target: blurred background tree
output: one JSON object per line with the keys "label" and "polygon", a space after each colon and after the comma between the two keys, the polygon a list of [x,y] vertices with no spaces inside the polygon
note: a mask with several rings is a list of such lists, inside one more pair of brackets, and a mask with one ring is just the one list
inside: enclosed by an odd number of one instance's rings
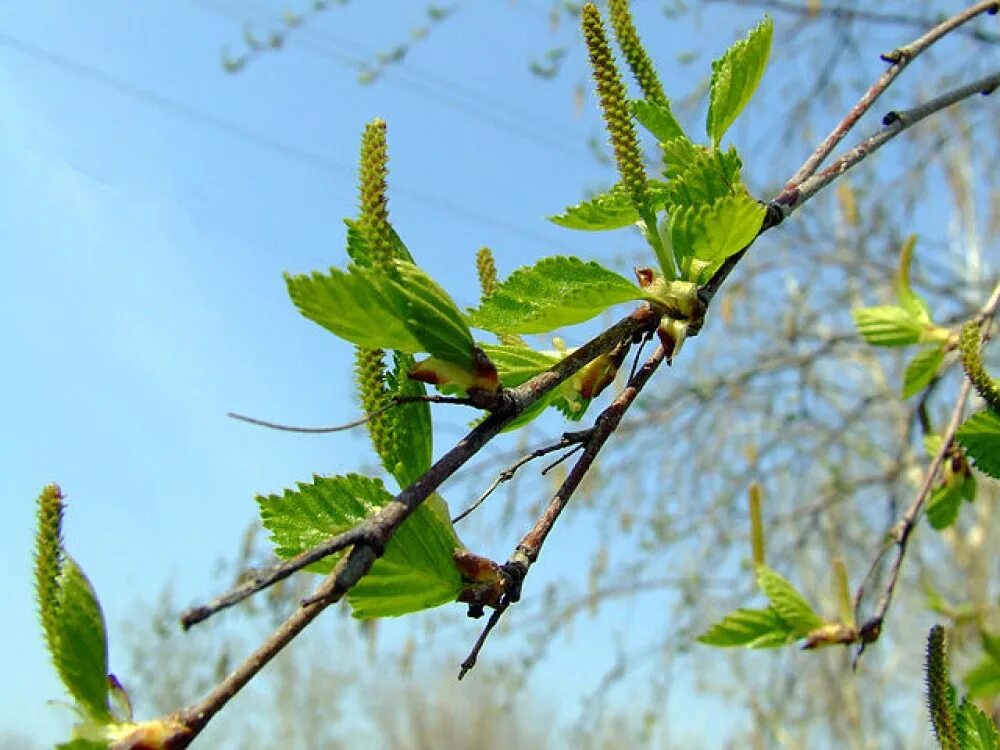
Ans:
{"label": "blurred background tree", "polygon": [[[694,638],[720,616],[753,600],[747,493],[751,481],[763,485],[768,564],[789,577],[828,616],[837,612],[833,562],[843,559],[855,588],[915,490],[926,462],[922,438],[943,426],[961,375],[954,365],[914,399],[901,400],[904,354],[868,347],[854,331],[850,308],[892,302],[899,252],[908,234],[918,234],[913,281],[940,320],[960,321],[981,304],[996,278],[1000,221],[995,100],[959,106],[908,132],[757,244],[722,292],[702,334],[647,392],[573,505],[529,581],[522,602],[507,616],[471,677],[458,686],[450,678],[475,637],[455,610],[362,627],[345,617],[329,617],[278,659],[197,744],[207,747],[434,747],[544,747],[701,746],[720,733],[732,748],[930,748],[921,687],[923,636],[935,620],[951,626],[958,676],[981,659],[980,634],[999,631],[997,486],[980,475],[978,500],[943,534],[922,524],[909,550],[899,591],[882,638],[852,672],[850,650],[721,652],[695,644]],[[951,2],[823,3],[730,3],[732,28],[705,25],[706,3],[635,3],[641,35],[666,70],[687,72],[683,82],[665,79],[681,121],[692,124],[704,118],[707,62],[765,11],[776,18],[774,52],[764,88],[739,126],[747,180],[757,197],[770,197],[886,65],[878,58],[961,6]],[[357,69],[361,84],[423,86],[457,107],[469,91],[436,80],[412,64],[411,49],[440,43],[433,32],[439,25],[463,23],[467,33],[491,34],[476,24],[476,4],[429,7],[409,38],[372,57],[349,47],[366,30],[343,27],[334,2],[284,6],[198,1],[234,20],[224,66],[237,74],[290,44]],[[192,700],[308,589],[309,581],[295,580],[191,634],[176,633],[177,603],[167,594],[129,625],[129,664],[120,669],[141,713],[173,709]],[[1000,33],[990,17],[936,46],[893,87],[858,132],[872,132],[880,116],[987,72],[1000,58]],[[559,466],[544,476],[526,468],[461,525],[460,532],[502,559],[561,478]],[[580,111],[590,91],[574,19],[578,4],[510,2],[519,23],[550,23],[552,44],[523,62],[540,79],[572,83],[561,106]],[[499,456],[485,457],[447,488],[454,511],[476,497],[492,475],[564,427],[542,419]],[[243,549],[221,566],[220,584],[269,557],[267,541],[251,528]],[[561,705],[558,685],[588,679],[588,695],[578,706]],[[625,269],[644,260],[617,246],[603,259]],[[668,48],[658,37],[667,24],[691,41],[686,48]],[[605,148],[596,122],[588,148],[596,159]],[[613,644],[610,657],[590,654],[595,637]],[[683,716],[664,709],[678,693],[686,694]],[[1000,684],[981,698],[997,713]],[[521,129],[534,126],[515,112],[507,116]],[[580,185],[581,195],[608,185]],[[875,603],[861,601],[862,620]]]}

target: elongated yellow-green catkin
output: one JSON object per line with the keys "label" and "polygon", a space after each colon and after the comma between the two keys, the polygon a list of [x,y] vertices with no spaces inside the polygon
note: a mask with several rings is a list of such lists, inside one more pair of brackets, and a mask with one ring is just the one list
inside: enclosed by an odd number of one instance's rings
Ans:
{"label": "elongated yellow-green catkin", "polygon": [[983,364],[980,347],[981,325],[973,320],[964,325],[961,331],[959,346],[963,367],[970,382],[989,407],[1000,414],[1000,388],[986,370]]}
{"label": "elongated yellow-green catkin", "polygon": [[54,484],[46,485],[37,499],[37,526],[35,540],[34,567],[36,595],[43,632],[50,652],[53,656],[58,653],[58,630],[57,626],[60,597],[58,581],[62,567],[63,553],[61,531],[64,508],[63,496],[58,485]]}
{"label": "elongated yellow-green catkin", "polygon": [[377,265],[388,265],[394,256],[393,235],[389,220],[387,191],[388,157],[386,134],[387,129],[385,121],[377,118],[366,126],[362,138],[359,175],[360,189],[360,216],[358,224],[370,248],[372,262]]}
{"label": "elongated yellow-green catkin", "polygon": [[631,15],[629,0],[611,0],[609,4],[610,18],[616,39],[625,57],[633,76],[648,100],[665,103],[667,99],[661,83],[653,65],[639,37]]}
{"label": "elongated yellow-green catkin", "polygon": [[498,283],[496,265],[491,250],[487,247],[483,247],[477,252],[476,259],[476,266],[483,299],[489,297],[495,290]]}
{"label": "elongated yellow-green catkin", "polygon": [[934,731],[942,750],[960,750],[957,734],[952,703],[945,628],[935,625],[929,632],[927,643],[925,673],[929,713]]}
{"label": "elongated yellow-green catkin", "polygon": [[625,89],[615,63],[597,7],[591,2],[582,8],[582,27],[598,95],[621,179],[634,206],[642,213],[647,204],[647,180],[637,136],[628,103]]}
{"label": "elongated yellow-green catkin", "polygon": [[392,420],[384,410],[393,403],[385,388],[385,366],[383,350],[357,347],[355,353],[355,375],[363,410],[368,419],[367,429],[375,451],[386,464],[393,465],[394,461],[387,458],[393,452]]}

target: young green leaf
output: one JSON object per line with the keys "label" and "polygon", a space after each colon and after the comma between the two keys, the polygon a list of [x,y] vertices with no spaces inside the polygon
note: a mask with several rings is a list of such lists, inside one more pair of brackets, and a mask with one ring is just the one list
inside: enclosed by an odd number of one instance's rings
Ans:
{"label": "young green leaf", "polygon": [[550,216],[549,220],[560,226],[571,229],[593,231],[613,230],[635,224],[641,218],[623,185],[617,184],[608,191],[597,195],[574,206],[567,207],[562,214]]}
{"label": "young green leaf", "polygon": [[533,266],[518,269],[485,300],[477,310],[470,311],[470,322],[475,326],[496,333],[541,333],[588,320],[599,314],[612,305],[647,298],[643,290],[623,277],[593,262],[586,262],[574,257],[555,256],[541,260]]}
{"label": "young green leaf", "polygon": [[723,136],[753,96],[761,80],[769,58],[773,27],[770,17],[765,17],[747,36],[730,47],[720,59],[713,62],[709,106],[706,128],[714,146],[718,146]]}
{"label": "young green leaf", "polygon": [[987,409],[972,415],[962,424],[956,435],[956,439],[966,450],[968,456],[972,458],[977,469],[994,478],[1000,478],[1000,414]]}
{"label": "young green leaf", "polygon": [[[574,206],[567,207],[562,214],[550,216],[549,220],[560,226],[571,229],[587,231],[603,231],[617,229],[633,225],[641,221],[641,217],[625,187],[620,183],[610,189]],[[661,181],[648,180],[646,192],[650,211],[657,211],[665,205],[671,190],[668,184]]]}
{"label": "young green leaf", "polygon": [[111,719],[108,703],[108,683],[107,642],[104,618],[94,590],[88,579],[72,558],[67,555],[63,563],[59,584],[61,595],[58,629],[59,650],[55,657],[58,671],[70,693],[91,718],[97,721],[107,721]]}
{"label": "young green leaf", "polygon": [[332,267],[327,274],[286,276],[289,294],[303,315],[350,342],[369,349],[392,349],[411,354],[424,351],[468,369],[472,366],[472,336],[455,304],[443,289],[418,267],[406,261],[392,261],[389,272],[381,268],[352,266],[348,273]]}
{"label": "young green leaf", "polygon": [[851,312],[860,335],[872,346],[901,346],[918,343],[924,331],[924,325],[905,309],[895,306],[878,306],[865,308],[855,308]]}
{"label": "young green leaf", "polygon": [[504,387],[509,388],[517,387],[537,375],[550,369],[562,359],[559,355],[536,351],[525,347],[500,345],[480,345],[484,352],[495,365]]}
{"label": "young green leaf", "polygon": [[789,582],[765,565],[759,565],[757,569],[757,582],[762,592],[766,595],[775,611],[789,626],[797,637],[823,626],[824,622],[813,610],[806,600],[793,588]]}
{"label": "young green leaf", "polygon": [[689,140],[671,110],[669,103],[646,99],[630,101],[630,106],[636,120],[662,143],[678,138]]}
{"label": "young green leaf", "polygon": [[[691,270],[684,277],[697,282],[705,269],[719,263],[748,245],[759,233],[767,208],[744,193],[724,196],[707,205],[689,206],[675,210],[671,213],[668,225],[670,243],[677,258],[681,260],[681,268]],[[697,267],[690,263],[691,258],[703,262]]]}
{"label": "young green leaf", "polygon": [[939,369],[944,357],[944,346],[932,346],[923,349],[916,354],[907,366],[904,375],[904,380],[901,394],[903,399],[908,399],[922,390],[931,382]]}
{"label": "young green leaf", "polygon": [[947,481],[940,486],[934,489],[928,502],[925,510],[928,521],[935,530],[942,530],[951,526],[956,522],[963,497],[962,491],[963,483],[957,477],[951,481]]}
{"label": "young green leaf", "polygon": [[89,719],[103,724],[112,720],[108,703],[107,639],[103,614],[91,584],[75,562],[66,552],[61,542],[61,526],[64,509],[63,497],[57,485],[49,484],[38,497],[38,529],[36,533],[35,582],[44,634],[54,664],[63,684]]}
{"label": "young green leaf", "polygon": [[[422,475],[431,466],[433,455],[433,434],[430,407],[425,401],[400,405],[387,414],[393,437],[393,464],[387,468],[401,487],[406,487]],[[407,373],[415,366],[413,356],[396,352],[394,356],[394,367],[387,377],[387,393],[405,397],[426,395],[426,390],[423,384],[408,377]]]}
{"label": "young green leaf", "polygon": [[721,647],[729,647],[744,646],[750,648],[770,648],[779,647],[788,643],[793,639],[793,628],[781,618],[773,608],[759,610],[741,608],[728,615],[697,638],[700,643]]}
{"label": "young green leaf", "polygon": [[418,266],[405,261],[394,261],[394,272],[383,277],[383,289],[392,290],[384,295],[396,304],[398,313],[404,318],[412,334],[420,340],[424,351],[445,360],[472,369],[472,359],[473,339],[462,314],[446,291]]}
{"label": "young green leaf", "polygon": [[926,325],[931,324],[930,311],[925,301],[912,290],[910,283],[910,268],[916,243],[916,235],[910,235],[905,242],[901,251],[899,267],[896,280],[896,290],[900,305],[904,309],[920,322]]}
{"label": "young green leaf", "polygon": [[412,332],[406,321],[397,315],[394,308],[382,295],[382,291],[372,275],[358,267],[352,267],[349,273],[332,267],[327,274],[315,273],[308,275],[285,275],[289,294],[303,316],[326,328],[339,337],[368,349],[393,349],[409,353],[423,351],[422,344]]}
{"label": "young green leaf", "polygon": [[[461,577],[452,560],[452,551],[462,547],[449,520],[447,506],[439,496],[433,494],[401,526],[389,541],[384,555],[376,561],[371,570],[349,593],[348,599],[357,617],[397,616],[453,601],[461,590]],[[315,477],[312,484],[300,483],[297,490],[287,490],[282,494],[258,498],[262,522],[270,533],[278,555],[284,558],[291,557],[359,524],[369,515],[393,499],[380,480],[351,474],[337,477]],[[340,554],[311,565],[310,570],[321,573],[330,572]]]}
{"label": "young green leaf", "polygon": [[964,697],[958,709],[955,722],[960,746],[963,750],[1000,750],[1000,736],[995,725],[988,715]]}
{"label": "young green leaf", "polygon": [[742,162],[734,147],[726,151],[707,148],[679,138],[662,144],[663,157],[667,167],[667,175],[670,179],[658,192],[667,207],[695,206],[712,202],[723,197],[747,192],[740,177]]}
{"label": "young green leaf", "polygon": [[384,554],[375,564],[369,574],[363,578],[348,592],[347,597],[354,617],[360,619],[396,616],[431,608],[454,601],[462,589],[461,575],[453,560],[453,552],[463,546],[455,534],[445,501],[437,494],[426,499],[418,510],[427,510],[423,513],[415,512],[399,529],[390,541]]}

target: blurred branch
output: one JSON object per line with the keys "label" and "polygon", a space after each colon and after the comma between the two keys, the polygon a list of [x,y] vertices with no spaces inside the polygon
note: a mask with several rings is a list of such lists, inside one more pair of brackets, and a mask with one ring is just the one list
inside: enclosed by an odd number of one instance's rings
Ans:
{"label": "blurred branch", "polygon": [[913,60],[945,35],[984,13],[995,14],[999,4],[994,0],[987,0],[978,3],[939,24],[923,35],[909,44],[882,55],[882,59],[892,64],[868,90],[799,169],[786,186],[782,194],[799,185],[812,176],[837,145],[906,67]]}
{"label": "blurred branch", "polygon": [[[702,0],[707,3],[758,7],[774,11],[812,18],[826,17],[841,21],[849,22],[855,20],[878,24],[927,28],[932,27],[941,22],[940,18],[935,18],[908,15],[817,3],[802,4],[780,0]],[[961,28],[957,32],[978,41],[994,44],[1000,43],[1000,35],[991,34],[980,29]]]}
{"label": "blurred branch", "polygon": [[[955,403],[951,417],[942,437],[941,445],[930,464],[914,499],[899,521],[888,534],[889,540],[873,561],[855,596],[855,618],[867,583],[891,549],[896,549],[886,584],[873,615],[864,622],[860,629],[861,644],[854,660],[855,666],[867,644],[878,640],[898,581],[908,542],[924,506],[932,491],[938,473],[951,450],[955,436],[962,421],[966,401],[971,391],[971,383],[964,379]],[[981,321],[992,317],[1000,304],[1000,283],[997,283],[989,299],[976,316]],[[980,343],[988,337],[988,326],[984,326],[981,334]]]}

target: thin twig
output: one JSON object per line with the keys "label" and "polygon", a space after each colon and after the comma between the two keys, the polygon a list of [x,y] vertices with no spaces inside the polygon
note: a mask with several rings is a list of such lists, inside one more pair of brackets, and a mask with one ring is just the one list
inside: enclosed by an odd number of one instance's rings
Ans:
{"label": "thin twig", "polygon": [[501,471],[480,496],[464,510],[452,519],[453,524],[457,523],[465,518],[473,512],[503,483],[511,480],[520,468],[531,461],[561,449],[580,444],[586,439],[589,431],[565,433],[558,442],[535,450],[521,457],[505,469]]}
{"label": "thin twig", "polygon": [[473,456],[513,418],[598,356],[612,349],[622,341],[630,341],[633,336],[657,325],[660,317],[650,306],[643,306],[560,361],[550,370],[540,374],[518,387],[502,393],[506,406],[494,412],[432,466],[423,476],[401,492],[387,505],[355,528],[343,532],[314,547],[264,570],[256,571],[251,579],[205,604],[189,608],[181,616],[182,626],[188,627],[201,621],[317,561],[360,542],[381,550],[399,525],[438,487]]}
{"label": "thin twig", "polygon": [[[789,13],[810,18],[825,16],[838,20],[847,22],[857,20],[870,23],[927,28],[939,23],[941,19],[869,10],[859,8],[815,3],[804,4],[774,0],[704,0],[705,2],[735,4],[743,6],[755,6],[779,12]],[[978,41],[994,44],[1000,43],[1000,36],[978,29],[960,28],[957,32]]]}
{"label": "thin twig", "polygon": [[[991,94],[1000,84],[1000,73],[994,73],[955,89],[912,109],[888,113],[885,117],[883,128],[837,159],[822,171],[813,175],[800,184],[790,180],[779,194],[769,203],[762,227],[757,236],[776,226],[833,181],[871,155],[882,146],[918,122],[939,111],[976,94]],[[709,281],[699,288],[698,297],[705,306],[709,305],[723,283],[741,261],[756,238],[745,247],[725,260]]]}
{"label": "thin twig", "polygon": [[977,80],[954,89],[923,104],[907,110],[888,113],[883,119],[883,128],[837,159],[827,167],[797,185],[786,186],[774,201],[787,215],[799,208],[821,189],[869,156],[890,140],[920,121],[937,112],[976,94],[989,95],[1000,85],[1000,72],[995,72]]}
{"label": "thin twig", "polygon": [[983,13],[995,13],[998,6],[997,0],[984,0],[942,22],[909,44],[882,55],[882,59],[892,64],[866,92],[809,157],[786,185],[782,192],[793,190],[813,175],[822,163],[859,120],[906,67],[913,60],[945,35]]}
{"label": "thin twig", "polygon": [[467,397],[458,397],[429,394],[407,396],[394,396],[392,403],[374,411],[366,416],[340,425],[324,427],[306,427],[282,424],[268,421],[232,412],[227,413],[228,417],[251,424],[281,431],[311,434],[319,434],[334,433],[351,429],[365,424],[374,418],[401,406],[414,403],[453,404],[481,408],[481,404],[478,400]]}
{"label": "thin twig", "polygon": [[[890,532],[888,541],[878,553],[856,593],[854,603],[856,620],[861,600],[865,591],[865,586],[885,557],[892,549],[896,550],[886,584],[873,615],[864,622],[860,629],[861,644],[854,660],[855,667],[867,644],[874,642],[879,638],[899,578],[909,539],[916,526],[924,506],[932,491],[939,471],[951,451],[955,436],[962,421],[966,402],[971,390],[971,383],[964,378],[949,421],[942,437],[942,442],[928,469],[913,501]],[[989,299],[977,315],[981,319],[989,319],[994,315],[1000,303],[1000,282],[995,287]],[[982,343],[988,333],[985,326],[980,338]]]}
{"label": "thin twig", "polygon": [[537,559],[545,540],[572,496],[592,466],[597,456],[609,438],[616,430],[624,415],[653,374],[666,358],[666,349],[660,344],[612,403],[597,417],[591,434],[583,445],[583,453],[556,492],[530,532],[523,538],[508,561],[503,567],[509,578],[507,590],[467,658],[461,663],[460,680],[475,664],[489,634],[509,606],[519,600],[522,584],[531,566]]}

